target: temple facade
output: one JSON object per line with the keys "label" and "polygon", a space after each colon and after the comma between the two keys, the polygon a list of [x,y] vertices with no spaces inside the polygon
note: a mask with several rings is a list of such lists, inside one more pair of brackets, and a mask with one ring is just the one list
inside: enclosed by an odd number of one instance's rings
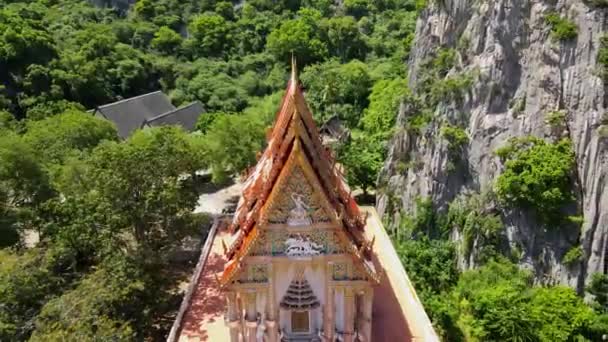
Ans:
{"label": "temple facade", "polygon": [[201,253],[199,261],[167,341],[172,342],[277,342],[281,341],[368,342],[439,341],[374,207],[358,207],[332,152],[324,146],[297,79],[294,69],[273,127],[268,133],[267,147],[244,182],[234,216],[217,216]]}
{"label": "temple facade", "polygon": [[219,282],[227,297],[227,323],[230,329],[230,341],[349,341],[371,341],[373,289],[379,280],[378,271],[370,256],[370,248],[375,241],[364,238],[365,220],[349,190],[331,152],[322,145],[318,131],[300,88],[294,71],[268,142],[268,146],[247,180],[229,230],[232,235],[223,243],[228,260]]}

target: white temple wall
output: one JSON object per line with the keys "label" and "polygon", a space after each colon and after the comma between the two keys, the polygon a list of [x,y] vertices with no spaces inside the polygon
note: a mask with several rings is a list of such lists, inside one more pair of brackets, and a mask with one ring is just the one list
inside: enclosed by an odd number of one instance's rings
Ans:
{"label": "white temple wall", "polygon": [[344,321],[345,321],[344,312],[344,305],[345,301],[344,296],[344,289],[336,289],[335,294],[335,299],[336,317],[335,315],[336,320],[335,321],[336,329],[340,331],[344,331],[345,330],[345,326]]}
{"label": "white temple wall", "polygon": [[275,270],[274,274],[275,280],[275,301],[278,305],[285,294],[291,282],[295,275],[295,266],[292,264],[276,264],[273,266]]}
{"label": "white temple wall", "polygon": [[[326,304],[325,291],[325,284],[326,272],[324,263],[316,264],[304,264],[304,275],[311,287],[316,297],[322,305],[318,309],[312,310],[311,321],[311,326],[312,332],[323,329],[323,320],[322,307]],[[279,305],[289,286],[295,275],[297,267],[302,266],[302,263],[293,263],[289,264],[274,264],[275,298],[275,302]],[[282,331],[291,332],[291,312],[279,309],[279,325]],[[259,312],[262,312],[265,304],[260,302],[257,307]]]}
{"label": "white temple wall", "polygon": [[265,292],[257,292],[256,295],[256,308],[257,312],[261,314],[262,321],[266,320],[266,309],[267,293]]}
{"label": "white temple wall", "polygon": [[[327,302],[325,296],[325,280],[326,276],[325,267],[323,264],[312,264],[306,266],[304,274],[310,285],[315,295],[321,304],[321,307]],[[323,317],[322,312],[320,308],[319,308],[312,311],[312,319],[313,331],[321,330],[323,326]]]}

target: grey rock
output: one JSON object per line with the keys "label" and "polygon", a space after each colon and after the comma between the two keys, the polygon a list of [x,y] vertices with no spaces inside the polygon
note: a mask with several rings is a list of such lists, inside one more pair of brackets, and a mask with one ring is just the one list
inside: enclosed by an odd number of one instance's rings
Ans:
{"label": "grey rock", "polygon": [[[542,227],[529,209],[500,208],[509,245],[519,247],[522,252],[521,265],[533,270],[539,283],[556,283],[567,284],[581,291],[593,272],[608,272],[608,142],[597,133],[606,109],[606,88],[596,65],[599,42],[607,23],[608,10],[593,7],[580,0],[535,1],[497,0],[437,0],[421,13],[417,23],[415,44],[411,51],[409,63],[410,87],[415,90],[421,74],[421,66],[440,47],[458,48],[459,70],[478,73],[473,85],[460,103],[441,103],[436,108],[433,121],[421,133],[415,134],[404,129],[408,112],[406,104],[401,106],[397,122],[400,127],[389,146],[389,153],[379,180],[382,189],[377,198],[378,212],[390,216],[400,211],[412,210],[418,197],[431,198],[438,211],[445,212],[449,203],[458,195],[467,191],[482,192],[492,188],[504,166],[494,152],[512,137],[531,135],[552,139],[562,136],[571,138],[576,155],[575,186],[578,207],[571,211],[582,213],[584,220],[582,227]],[[450,166],[446,141],[440,137],[441,120],[457,121],[466,127],[469,143],[463,154],[463,162]],[[543,16],[549,11],[556,11],[578,25],[578,37],[572,41],[562,42],[554,40]],[[546,122],[546,114],[556,110],[565,110],[567,122],[563,130],[555,131]],[[585,259],[578,265],[565,265],[562,261],[565,252],[580,242]],[[409,161],[407,171],[397,166]],[[461,259],[459,265],[466,268],[469,262]],[[461,239],[455,231],[451,238]]]}

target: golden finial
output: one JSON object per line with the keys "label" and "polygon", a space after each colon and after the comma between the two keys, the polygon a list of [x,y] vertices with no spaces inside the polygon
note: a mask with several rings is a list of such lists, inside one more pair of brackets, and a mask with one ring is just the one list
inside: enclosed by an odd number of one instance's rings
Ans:
{"label": "golden finial", "polygon": [[297,61],[294,53],[292,51],[291,64],[291,81],[293,85],[297,85],[298,80],[297,77]]}

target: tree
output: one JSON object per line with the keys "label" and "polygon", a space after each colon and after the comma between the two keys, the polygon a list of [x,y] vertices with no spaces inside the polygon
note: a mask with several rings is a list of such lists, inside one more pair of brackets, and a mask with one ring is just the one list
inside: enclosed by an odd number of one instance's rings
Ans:
{"label": "tree", "polygon": [[163,26],[155,33],[154,38],[151,42],[152,48],[156,49],[161,52],[168,55],[172,54],[176,54],[182,43],[182,37],[176,32],[167,26]]}
{"label": "tree", "polygon": [[41,19],[43,17],[42,8],[34,5],[30,6],[18,4],[13,4],[0,9],[0,67],[5,68],[10,68],[15,72],[24,70],[27,65],[34,63],[45,63],[52,59],[56,55],[51,36]]}
{"label": "tree", "polygon": [[42,204],[56,195],[51,185],[47,174],[29,145],[24,142],[20,137],[13,133],[4,131],[0,136],[0,204],[2,208],[3,216],[0,220],[0,229],[4,235],[13,239],[4,241],[7,245],[14,243],[17,231],[34,228],[34,223],[38,217],[38,212]]}
{"label": "tree", "polygon": [[560,217],[559,213],[563,206],[573,200],[570,176],[575,163],[575,158],[570,141],[565,139],[555,143],[549,143],[540,138],[532,137],[525,137],[511,140],[507,145],[496,152],[505,164],[505,170],[497,179],[495,187],[497,195],[502,202],[508,205],[514,205],[534,208],[544,222],[553,222]]}
{"label": "tree", "polygon": [[87,152],[91,150],[100,143],[105,140],[117,141],[118,137],[114,125],[108,121],[83,112],[75,111],[69,111],[62,114],[44,119],[39,121],[31,121],[26,124],[26,132],[23,137],[24,141],[30,145],[35,151],[39,151],[39,158],[49,163],[62,164],[70,156],[79,155]]}
{"label": "tree", "polygon": [[267,39],[267,49],[280,61],[289,61],[292,54],[297,57],[298,63],[302,66],[317,61],[323,60],[327,56],[328,52],[326,44],[321,40],[320,35],[319,23],[321,16],[319,12],[315,10],[308,9],[299,11],[299,18],[288,20],[282,23],[281,26],[271,32]]}
{"label": "tree", "polygon": [[136,247],[140,252],[158,256],[163,251],[177,243],[190,232],[191,213],[196,203],[197,193],[192,183],[194,173],[203,167],[196,151],[184,132],[178,127],[153,128],[137,132],[124,143],[105,141],[92,151],[87,183],[94,193],[98,194],[99,200],[114,216],[100,218],[103,224],[119,228],[131,233],[137,243]]}
{"label": "tree", "polygon": [[361,132],[354,131],[352,134],[351,140],[339,150],[338,154],[340,163],[345,167],[347,180],[351,186],[358,186],[366,194],[369,189],[374,187],[379,172],[382,167],[384,154],[385,145],[378,140],[378,136],[369,136]]}
{"label": "tree", "polygon": [[204,13],[193,18],[189,26],[189,31],[192,38],[187,42],[187,47],[195,57],[199,57],[220,56],[226,54],[230,46],[232,38],[232,29],[230,24],[220,15],[208,13]]}
{"label": "tree", "polygon": [[372,5],[368,0],[344,0],[344,7],[347,13],[356,17],[360,18],[368,14],[371,9]]}
{"label": "tree", "polygon": [[409,95],[409,91],[405,80],[401,79],[395,79],[393,80],[381,80],[375,83],[373,87],[369,98],[370,104],[364,113],[360,123],[364,131],[370,134],[379,134],[386,138],[391,137],[400,103],[405,97]]}
{"label": "tree", "polygon": [[595,316],[591,308],[584,304],[583,300],[579,297],[573,289],[563,286],[557,286],[548,288],[539,287],[534,289],[532,294],[532,298],[529,303],[530,313],[537,325],[536,333],[541,341],[565,341],[586,338],[593,340],[600,337],[593,334],[590,330],[592,324]]}
{"label": "tree", "polygon": [[143,324],[146,317],[146,288],[147,282],[141,269],[127,259],[114,257],[113,260],[84,278],[75,288],[64,293],[60,296],[47,302],[36,319],[36,329],[32,335],[31,341],[65,340],[69,341],[102,340],[131,340],[135,338],[137,324]]}
{"label": "tree", "polygon": [[68,279],[67,274],[65,281],[61,276],[61,272],[64,272],[69,264],[69,255],[57,253],[56,250],[41,250],[36,248],[27,251],[22,254],[11,253],[6,250],[0,250],[0,298],[2,298],[2,305],[0,305],[0,338],[4,341],[20,341],[27,340],[34,327],[34,320],[40,309],[48,299],[60,292]]}
{"label": "tree", "polygon": [[330,54],[338,57],[343,62],[353,59],[364,59],[365,57],[367,48],[366,43],[361,34],[356,20],[351,16],[343,16],[341,17],[334,17],[325,21],[323,25],[326,32],[328,47]]}
{"label": "tree", "polygon": [[335,59],[324,63],[312,65],[304,69],[301,78],[306,90],[307,100],[318,122],[323,123],[335,115],[350,127],[356,126],[364,109],[368,104],[368,97],[372,83],[366,65],[358,60],[354,60],[346,64],[340,64]]}
{"label": "tree", "polygon": [[592,295],[594,302],[594,306],[598,312],[608,314],[608,275],[597,272],[599,273],[593,273],[590,282],[586,289],[586,292]]}

